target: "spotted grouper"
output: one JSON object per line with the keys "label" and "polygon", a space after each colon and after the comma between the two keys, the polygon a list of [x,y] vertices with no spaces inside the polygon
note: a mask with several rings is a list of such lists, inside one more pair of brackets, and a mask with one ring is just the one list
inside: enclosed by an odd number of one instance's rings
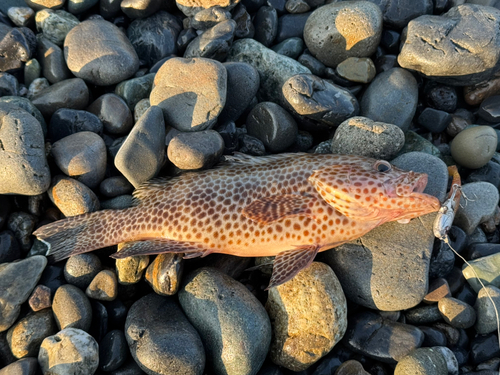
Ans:
{"label": "spotted grouper", "polygon": [[387,221],[407,222],[411,219],[438,210],[440,205],[438,198],[422,193],[428,181],[426,174],[400,170],[386,161],[351,155],[293,153],[261,157],[253,157],[242,154],[226,157],[226,161],[215,169],[198,172],[189,172],[173,178],[153,180],[142,185],[134,192],[134,206],[123,210],[105,210],[64,219],[41,227],[34,234],[49,246],[48,255],[53,261],[120,243],[126,243],[111,257],[118,258],[140,255],[166,253],[183,253],[186,259],[216,253],[247,257],[276,256],[269,288],[282,284],[310,265],[317,253],[335,247],[359,237]]}

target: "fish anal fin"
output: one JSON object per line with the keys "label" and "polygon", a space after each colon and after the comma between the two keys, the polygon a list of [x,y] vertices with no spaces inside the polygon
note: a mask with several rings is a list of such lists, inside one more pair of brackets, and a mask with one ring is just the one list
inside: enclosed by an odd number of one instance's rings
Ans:
{"label": "fish anal fin", "polygon": [[275,259],[273,265],[273,271],[269,285],[266,290],[280,285],[290,280],[302,270],[306,268],[311,264],[319,250],[320,246],[314,244],[310,245],[305,245],[297,246],[296,249],[285,251],[278,254]]}
{"label": "fish anal fin", "polygon": [[315,219],[311,208],[317,198],[294,194],[284,194],[282,195],[275,195],[262,198],[253,201],[242,210],[242,214],[249,219],[262,224],[270,224],[286,217],[297,216],[307,216]]}
{"label": "fish anal fin", "polygon": [[205,248],[203,244],[193,242],[169,240],[170,239],[156,239],[152,240],[145,240],[123,243],[120,247],[119,251],[111,255],[112,258],[117,259],[122,259],[130,256],[147,255],[152,255],[164,253],[180,253],[191,254],[198,253],[203,254],[213,252],[210,250]]}

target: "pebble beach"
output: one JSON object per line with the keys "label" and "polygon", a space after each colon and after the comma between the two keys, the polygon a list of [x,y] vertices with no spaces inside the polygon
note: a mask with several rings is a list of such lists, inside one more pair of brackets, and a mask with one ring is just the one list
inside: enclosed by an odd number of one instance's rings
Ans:
{"label": "pebble beach", "polygon": [[[500,311],[500,0],[369,0],[0,0],[0,375],[393,375],[494,375],[500,372],[500,353],[496,309]],[[398,168],[428,174],[427,193],[445,202],[450,188],[448,166],[457,165],[462,181],[462,199],[446,243],[433,236],[434,212],[402,224],[394,221],[381,225],[360,238],[318,254],[312,264],[286,283],[267,290],[272,270],[270,257],[252,258],[218,254],[186,260],[181,253],[110,258],[123,244],[77,255],[55,263],[47,260],[47,245],[32,234],[43,225],[65,218],[106,209],[124,209],[134,205],[133,191],[147,181],[215,168],[234,152],[256,157],[286,153],[358,155],[388,161]]]}

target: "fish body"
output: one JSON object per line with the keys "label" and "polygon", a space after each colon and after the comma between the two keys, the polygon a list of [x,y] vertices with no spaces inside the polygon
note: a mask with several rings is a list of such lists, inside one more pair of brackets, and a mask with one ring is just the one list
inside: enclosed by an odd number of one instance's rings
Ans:
{"label": "fish body", "polygon": [[404,221],[439,209],[440,204],[437,198],[422,193],[427,183],[427,175],[419,173],[402,171],[386,162],[359,156],[324,154],[299,154],[276,155],[258,158],[239,154],[231,157],[219,168],[198,172],[189,172],[174,178],[154,180],[143,185],[134,192],[136,206],[123,210],[105,210],[65,219],[39,228],[34,235],[50,245],[49,255],[58,260],[77,254],[125,242],[125,246],[113,257],[120,258],[128,256],[169,252],[184,253],[186,257],[205,256],[211,253],[221,253],[245,257],[276,256],[270,287],[281,284],[309,265],[318,251],[326,250],[359,237],[385,222],[395,220]]}

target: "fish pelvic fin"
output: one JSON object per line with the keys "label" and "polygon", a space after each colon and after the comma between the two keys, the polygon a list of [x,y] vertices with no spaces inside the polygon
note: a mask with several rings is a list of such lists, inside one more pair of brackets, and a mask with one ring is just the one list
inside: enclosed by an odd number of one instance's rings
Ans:
{"label": "fish pelvic fin", "polygon": [[37,238],[48,246],[48,250],[46,255],[51,262],[57,262],[74,255],[85,253],[101,248],[114,245],[124,240],[122,237],[125,231],[121,230],[123,226],[123,221],[127,216],[127,210],[103,210],[95,212],[66,218],[43,226],[39,228],[33,233]]}
{"label": "fish pelvic fin", "polygon": [[308,267],[313,261],[321,246],[314,244],[310,245],[305,245],[297,246],[296,249],[285,251],[278,254],[275,259],[273,265],[273,271],[269,285],[266,290],[280,285],[290,280],[302,270]]}

